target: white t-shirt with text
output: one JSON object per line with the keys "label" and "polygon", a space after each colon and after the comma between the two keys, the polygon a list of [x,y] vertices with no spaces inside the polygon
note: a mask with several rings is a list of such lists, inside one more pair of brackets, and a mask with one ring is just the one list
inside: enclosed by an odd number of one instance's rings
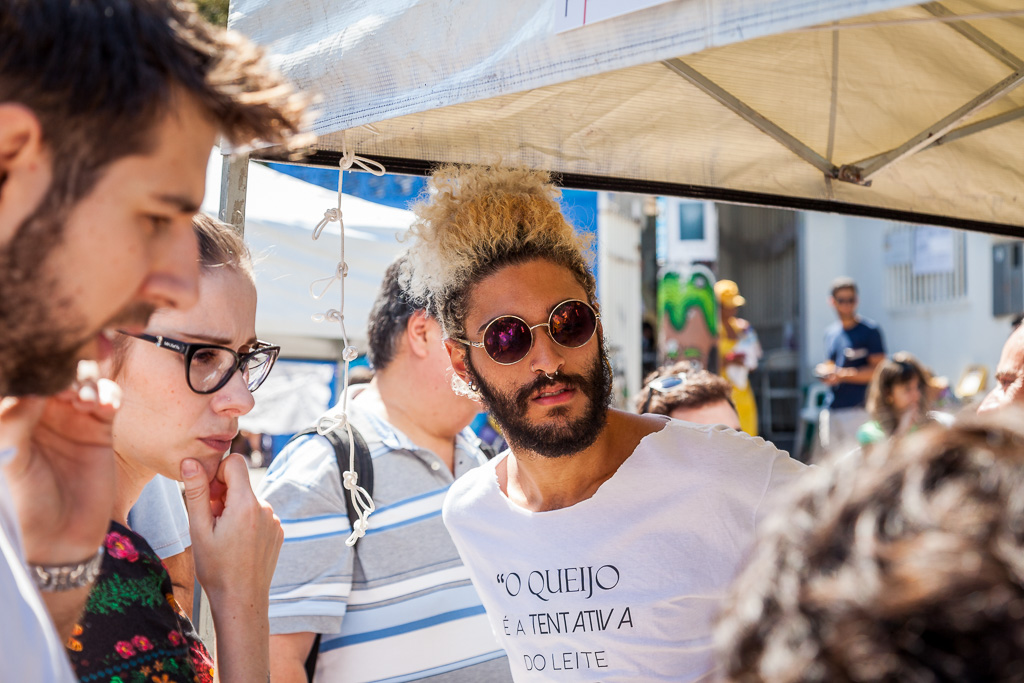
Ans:
{"label": "white t-shirt with text", "polygon": [[444,519],[486,608],[491,624],[508,655],[515,681],[709,681],[712,673],[711,630],[723,595],[745,558],[770,498],[806,468],[766,441],[717,426],[702,426],[671,420],[663,430],[647,436],[618,470],[588,499],[567,508],[536,513],[517,507],[501,492],[495,475],[499,457],[455,482],[444,504]]}

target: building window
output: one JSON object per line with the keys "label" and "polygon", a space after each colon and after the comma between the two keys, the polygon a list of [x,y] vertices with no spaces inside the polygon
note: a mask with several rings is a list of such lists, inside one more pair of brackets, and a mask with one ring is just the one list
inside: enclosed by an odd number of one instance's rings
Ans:
{"label": "building window", "polygon": [[1021,242],[1001,242],[993,245],[993,315],[997,316],[1021,313],[1024,309],[1024,256]]}
{"label": "building window", "polygon": [[680,202],[679,207],[679,224],[680,228],[679,237],[680,241],[703,240],[705,236],[704,219],[704,205],[700,202]]}
{"label": "building window", "polygon": [[884,259],[886,270],[886,306],[890,309],[901,309],[947,303],[966,299],[967,293],[966,264],[966,244],[964,232],[931,226],[898,224],[890,227],[885,234]]}

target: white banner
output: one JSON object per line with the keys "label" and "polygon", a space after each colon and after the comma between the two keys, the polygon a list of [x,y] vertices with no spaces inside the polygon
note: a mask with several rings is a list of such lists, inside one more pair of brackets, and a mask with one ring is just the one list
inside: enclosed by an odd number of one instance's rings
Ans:
{"label": "white banner", "polygon": [[555,21],[555,30],[559,33],[601,21],[662,4],[666,4],[673,0],[564,0],[563,6]]}
{"label": "white banner", "polygon": [[914,275],[924,275],[953,272],[955,268],[955,256],[954,235],[950,229],[928,226],[921,226],[916,229],[914,235],[914,250],[913,271]]}

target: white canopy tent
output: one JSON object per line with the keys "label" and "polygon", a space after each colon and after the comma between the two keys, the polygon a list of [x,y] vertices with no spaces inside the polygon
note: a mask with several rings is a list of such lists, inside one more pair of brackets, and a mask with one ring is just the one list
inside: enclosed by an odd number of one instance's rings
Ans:
{"label": "white canopy tent", "polygon": [[[283,355],[339,359],[341,330],[336,322],[313,322],[312,316],[339,307],[339,288],[335,283],[320,301],[310,296],[310,286],[314,280],[332,277],[339,261],[340,229],[337,222],[329,223],[317,241],[312,240],[313,229],[326,210],[336,206],[338,194],[257,164],[249,164],[248,193],[244,236],[256,261],[255,273],[258,291],[257,332],[260,337],[283,345]],[[345,195],[341,204],[345,224],[348,273],[345,283],[345,323],[350,342],[365,349],[367,319],[387,267],[404,248],[399,239],[412,223],[413,213]],[[215,216],[220,202],[220,156],[214,153],[207,171],[207,188],[203,209]],[[315,340],[329,340],[329,344],[317,344]]]}
{"label": "white canopy tent", "polygon": [[1024,8],[1012,0],[953,0],[917,5],[901,0],[521,0],[379,0],[374,3],[331,0],[232,0],[230,25],[267,47],[289,78],[323,96],[315,131],[322,137],[308,163],[335,165],[343,144],[397,172],[422,172],[438,161],[502,161],[558,171],[566,185],[594,189],[615,189],[848,213],[1016,234],[1024,223],[1024,169],[1019,152],[1024,145],[1024,35]]}
{"label": "white canopy tent", "polygon": [[[337,206],[337,194],[257,164],[248,165],[248,202],[244,237],[253,254],[258,295],[256,328],[259,338],[282,345],[282,359],[313,358],[338,362],[343,347],[337,322],[314,322],[311,316],[339,306],[339,289],[336,282],[319,301],[310,297],[311,282],[334,275],[339,258],[340,231],[338,223],[329,223],[317,241],[312,240],[312,230],[327,209]],[[349,342],[366,349],[366,321],[386,270],[404,246],[397,240],[411,225],[412,213],[346,195],[342,202],[346,236],[348,272],[344,312]],[[282,360],[256,395],[256,407],[239,421],[242,430],[274,435],[294,433],[311,424],[330,405],[335,371],[332,365]],[[203,210],[216,216],[221,194],[221,162],[216,152],[210,159]]]}

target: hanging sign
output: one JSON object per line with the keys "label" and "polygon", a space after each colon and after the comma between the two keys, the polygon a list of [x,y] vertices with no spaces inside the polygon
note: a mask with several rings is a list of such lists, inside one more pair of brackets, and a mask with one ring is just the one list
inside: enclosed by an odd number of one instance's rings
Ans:
{"label": "hanging sign", "polygon": [[919,226],[914,233],[914,248],[913,271],[914,276],[931,274],[948,273],[955,271],[955,256],[954,235],[951,229],[928,226]]}
{"label": "hanging sign", "polygon": [[658,5],[665,4],[675,0],[560,0],[557,4],[559,9],[555,27],[556,33],[560,33],[598,22]]}

